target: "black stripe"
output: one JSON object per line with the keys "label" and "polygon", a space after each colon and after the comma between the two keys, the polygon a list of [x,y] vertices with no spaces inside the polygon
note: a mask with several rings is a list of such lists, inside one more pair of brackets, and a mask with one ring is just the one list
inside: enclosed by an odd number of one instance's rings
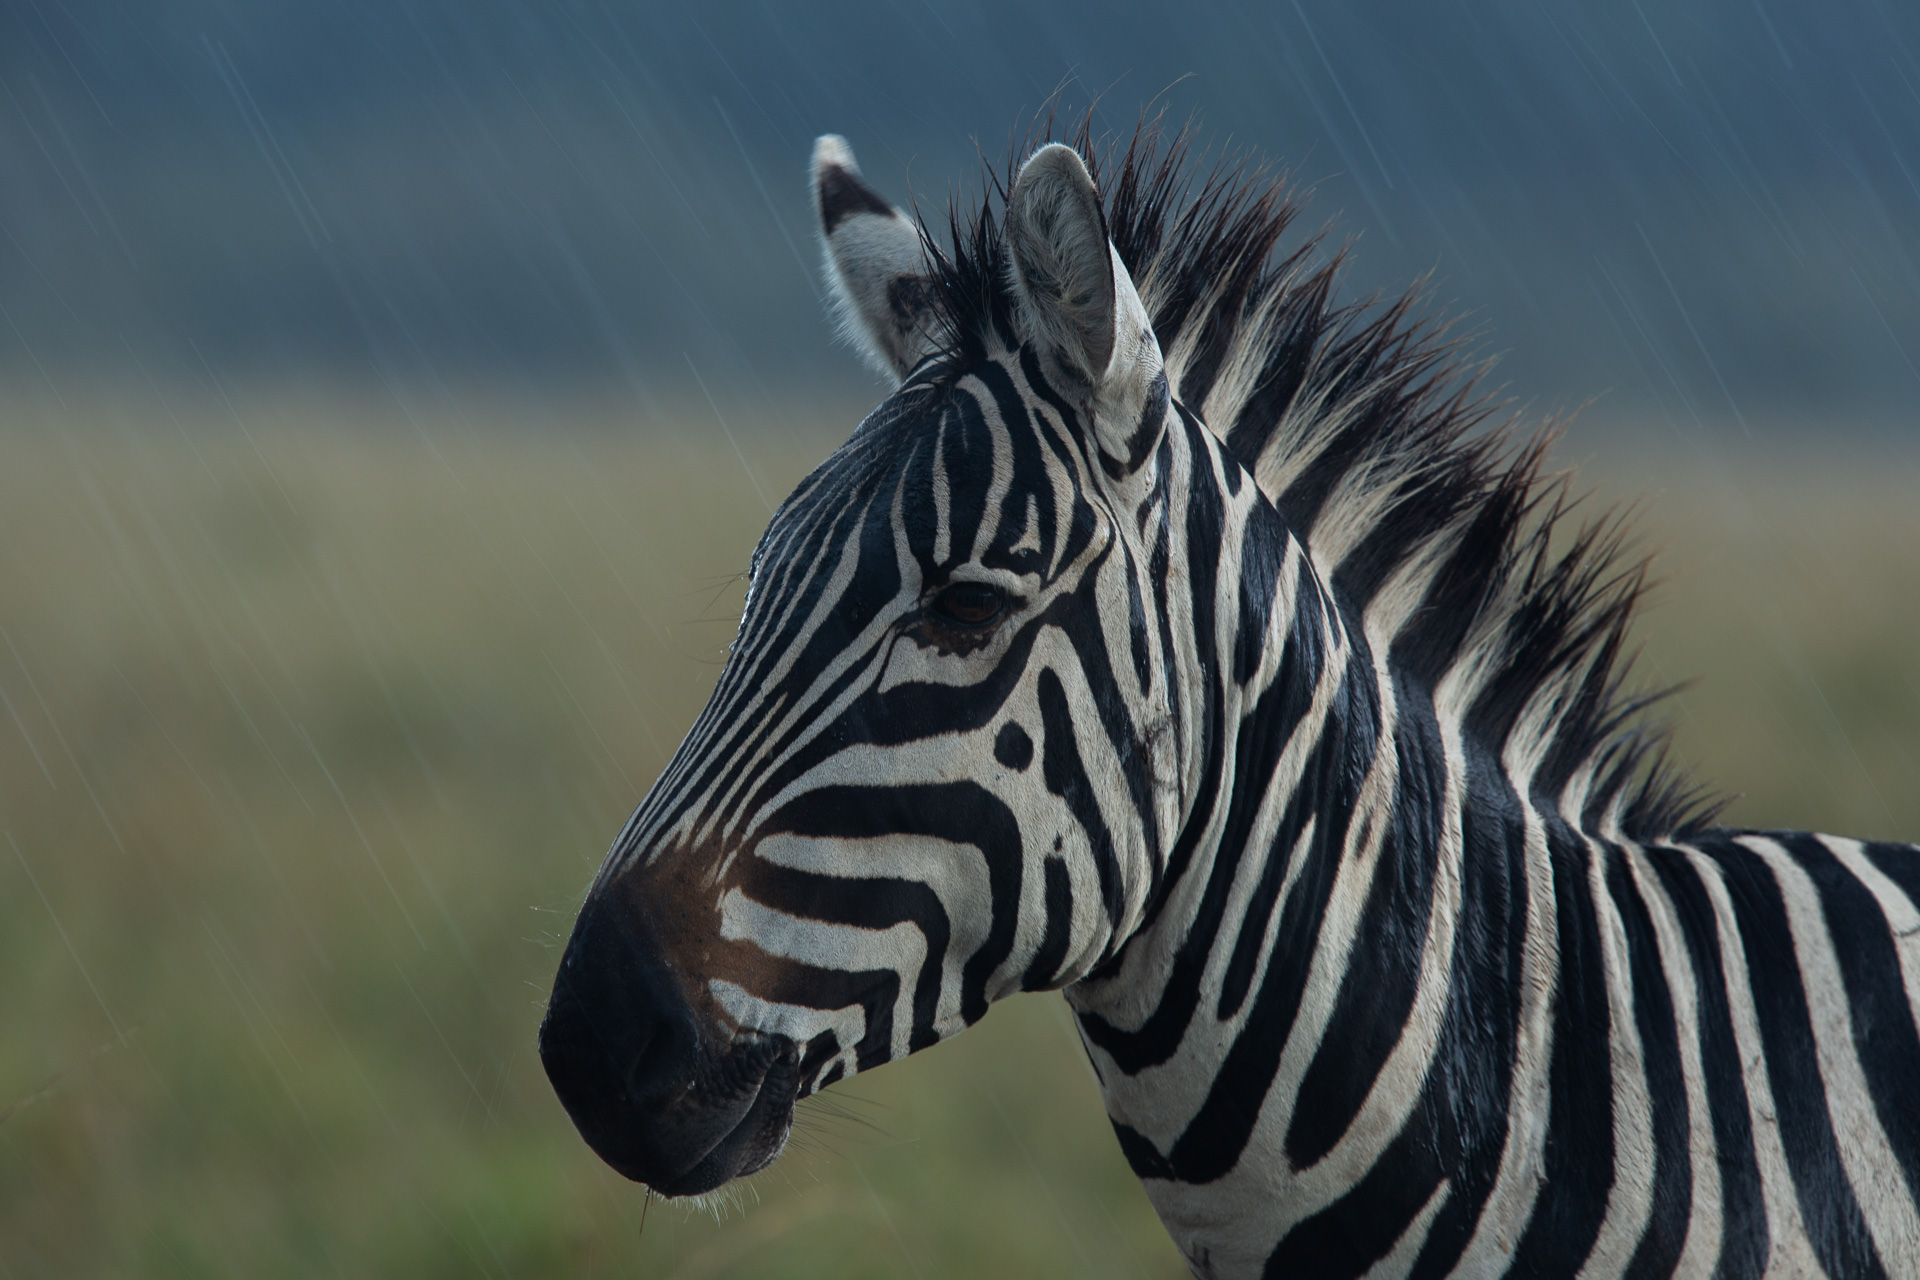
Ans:
{"label": "black stripe", "polygon": [[1910,902],[1920,907],[1920,848],[1913,845],[1875,842],[1863,844],[1863,851],[1873,865],[1903,890]]}
{"label": "black stripe", "polygon": [[1410,1020],[1428,935],[1445,811],[1446,768],[1438,721],[1431,706],[1403,686],[1400,690],[1394,746],[1399,776],[1383,846],[1329,1023],[1330,1030],[1303,1077],[1284,1147],[1295,1167],[1309,1166],[1330,1152],[1352,1123]]}
{"label": "black stripe", "polygon": [[1886,1275],[1846,1175],[1831,1123],[1807,1005],[1779,884],[1759,856],[1723,837],[1702,842],[1701,849],[1722,867],[1745,952],[1766,1060],[1771,1099],[1779,1121],[1779,1134],[1798,1197],[1803,1222],[1819,1261],[1828,1275],[1871,1280]]}
{"label": "black stripe", "polygon": [[859,213],[890,217],[893,213],[892,206],[850,171],[838,165],[823,165],[818,178],[819,211],[823,232],[829,235],[847,218]]}
{"label": "black stripe", "polygon": [[1029,991],[1047,989],[1053,985],[1069,945],[1072,919],[1072,903],[1068,870],[1065,862],[1061,857],[1049,856],[1044,860],[1044,930],[1023,978],[1022,989]]}
{"label": "black stripe", "polygon": [[1723,1221],[1716,1278],[1742,1280],[1763,1275],[1770,1250],[1770,1234],[1751,1126],[1751,1114],[1743,1076],[1743,1061],[1732,1025],[1726,975],[1713,905],[1699,874],[1680,850],[1655,845],[1646,849],[1647,860],[1673,907],[1695,976],[1701,1056],[1720,1176]]}
{"label": "black stripe", "polygon": [[1149,386],[1140,416],[1124,446],[1126,451],[1125,459],[1117,459],[1100,450],[1101,467],[1111,479],[1120,480],[1138,471],[1158,441],[1169,405],[1168,383],[1164,370],[1155,374]]}
{"label": "black stripe", "polygon": [[[720,966],[718,970],[735,978],[749,993],[768,1002],[824,1011],[843,1009],[857,1004],[864,1009],[866,1030],[856,1049],[857,1070],[865,1071],[892,1060],[893,1015],[899,991],[899,976],[892,970],[851,971],[823,968],[795,960],[768,958],[755,947],[753,957],[736,956],[742,964]],[[733,949],[744,950],[751,944],[735,943]],[[716,953],[726,955],[728,947],[715,947]]]}
{"label": "black stripe", "polygon": [[837,1033],[830,1029],[821,1032],[808,1041],[801,1054],[796,1073],[802,1082],[800,1096],[825,1089],[843,1077],[844,1064],[837,1062],[818,1080],[814,1079],[824,1064],[838,1057],[842,1052]]}
{"label": "black stripe", "polygon": [[[1204,749],[1202,793],[1148,903],[1138,934],[1149,934],[1173,884],[1181,880],[1220,798],[1215,795],[1224,763],[1222,736],[1225,696],[1220,673],[1213,669],[1213,657],[1219,652],[1215,606],[1218,569],[1217,556],[1191,556],[1185,566],[1184,592],[1192,620],[1188,635],[1202,670],[1199,690],[1186,690],[1178,662],[1180,650],[1172,631],[1173,608],[1169,593],[1175,581],[1171,559],[1171,535],[1159,538],[1150,556],[1149,575],[1155,594],[1155,613],[1161,632],[1163,670],[1175,723],[1182,722],[1184,699],[1196,696],[1201,702],[1197,736]],[[1200,465],[1212,448],[1205,428],[1183,415],[1189,484],[1186,497],[1184,538],[1186,547],[1219,547],[1224,523],[1223,504],[1209,467]]]}
{"label": "black stripe", "polygon": [[1167,1160],[1149,1140],[1131,1127],[1110,1117],[1110,1122],[1123,1154],[1136,1177],[1145,1180],[1149,1179],[1172,1180],[1175,1176]]}
{"label": "black stripe", "polygon": [[1059,676],[1050,668],[1041,669],[1036,684],[1036,698],[1042,721],[1043,735],[1041,746],[1042,774],[1048,791],[1064,800],[1087,839],[1089,853],[1098,876],[1102,900],[1110,925],[1118,927],[1124,907],[1124,891],[1117,854],[1092,782],[1083,764],[1075,736],[1070,706]]}
{"label": "black stripe", "polygon": [[1397,1140],[1345,1197],[1298,1224],[1281,1239],[1267,1259],[1262,1274],[1269,1280],[1293,1280],[1297,1277],[1360,1277],[1388,1252],[1429,1199],[1443,1176],[1430,1151],[1419,1151]]}
{"label": "black stripe", "polygon": [[1152,667],[1146,614],[1139,586],[1138,574],[1133,571],[1134,565],[1129,557],[1126,579],[1128,598],[1128,630],[1130,649],[1137,692],[1144,696],[1151,687]]}
{"label": "black stripe", "polygon": [[1492,855],[1464,858],[1461,908],[1455,937],[1456,979],[1450,984],[1448,1013],[1417,1113],[1432,1127],[1432,1139],[1451,1180],[1449,1195],[1436,1215],[1411,1275],[1416,1280],[1436,1280],[1450,1272],[1472,1237],[1497,1179],[1508,1130],[1520,1011],[1528,913],[1525,814],[1498,759],[1482,746],[1466,742],[1466,796],[1462,815],[1464,847]]}
{"label": "black stripe", "polygon": [[1238,573],[1238,601],[1232,679],[1243,686],[1253,679],[1268,648],[1268,633],[1288,544],[1287,536],[1268,507],[1256,507],[1244,531]]}

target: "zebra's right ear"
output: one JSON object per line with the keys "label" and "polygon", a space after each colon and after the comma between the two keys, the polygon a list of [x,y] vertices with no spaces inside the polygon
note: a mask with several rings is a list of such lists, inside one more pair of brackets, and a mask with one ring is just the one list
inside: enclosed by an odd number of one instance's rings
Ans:
{"label": "zebra's right ear", "polygon": [[812,162],[812,191],[824,249],[825,269],[843,332],[876,370],[897,380],[939,347],[939,328],[922,236],[916,224],[863,182],[849,146],[839,135],[825,135],[816,140]]}

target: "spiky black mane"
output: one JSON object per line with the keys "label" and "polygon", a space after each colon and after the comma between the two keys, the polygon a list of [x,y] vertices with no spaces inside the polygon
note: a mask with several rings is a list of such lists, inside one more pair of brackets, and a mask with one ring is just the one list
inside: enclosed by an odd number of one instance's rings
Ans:
{"label": "spiky black mane", "polygon": [[[1527,431],[1479,386],[1485,371],[1424,307],[1420,285],[1393,301],[1339,302],[1336,288],[1346,252],[1325,252],[1323,234],[1281,245],[1300,208],[1280,177],[1243,159],[1222,160],[1196,178],[1189,130],[1166,137],[1157,120],[1144,122],[1124,144],[1100,144],[1084,121],[1071,139],[1100,186],[1108,234],[1135,282],[1161,346],[1173,394],[1221,436],[1303,542],[1356,632],[1367,604],[1392,579],[1418,567],[1423,594],[1414,616],[1394,637],[1388,660],[1396,674],[1429,690],[1455,664],[1476,663],[1485,674],[1466,714],[1466,734],[1497,752],[1530,709],[1552,708],[1535,792],[1552,800],[1581,766],[1594,767],[1581,825],[1595,830],[1612,815],[1628,838],[1673,837],[1705,826],[1719,806],[1669,765],[1666,731],[1639,724],[1639,712],[1665,694],[1629,694],[1629,628],[1647,581],[1647,559],[1624,552],[1624,522],[1610,513],[1571,528],[1569,476],[1541,473],[1554,424]],[[949,209],[946,245],[930,233],[934,300],[945,328],[946,368],[958,372],[991,347],[1014,341],[1013,304],[1000,222],[1017,161],[1052,136],[1051,120],[986,171],[983,196]]]}

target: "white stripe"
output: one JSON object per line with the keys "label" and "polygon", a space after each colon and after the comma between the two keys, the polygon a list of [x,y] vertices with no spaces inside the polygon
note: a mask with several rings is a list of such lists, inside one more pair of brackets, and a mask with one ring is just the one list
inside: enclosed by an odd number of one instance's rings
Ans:
{"label": "white stripe", "polygon": [[945,459],[946,416],[942,415],[937,431],[931,468],[932,478],[931,490],[935,516],[935,536],[932,557],[935,564],[944,564],[949,559],[951,534],[950,521],[950,484]]}
{"label": "white stripe", "polygon": [[835,1058],[822,1065],[820,1073],[823,1077],[836,1061],[842,1064],[844,1074],[852,1074],[858,1069],[856,1047],[865,1035],[866,1021],[864,1008],[857,1003],[838,1010],[821,1010],[767,1001],[722,978],[710,979],[708,986],[724,1013],[740,1027],[786,1035],[802,1046],[823,1032],[834,1031],[840,1051]]}
{"label": "white stripe", "polygon": [[1772,1097],[1744,949],[1731,903],[1719,865],[1694,848],[1681,847],[1699,875],[1713,905],[1732,1024],[1741,1059],[1756,1159],[1760,1173],[1770,1244],[1766,1275],[1783,1279],[1824,1275],[1807,1238],[1783,1147]]}
{"label": "white stripe", "polygon": [[[724,893],[720,906],[720,936],[729,941],[746,941],[768,955],[835,972],[891,970],[898,980],[892,1023],[890,1052],[893,1059],[906,1056],[912,1029],[913,999],[916,979],[927,957],[926,939],[915,925],[903,921],[881,931],[796,917],[758,903],[734,888]],[[752,1023],[757,1031],[786,1033],[801,1042],[804,1038],[788,1030],[790,1019],[784,1017],[772,1023]]]}
{"label": "white stripe", "polygon": [[[1608,1040],[1612,1081],[1613,1175],[1605,1218],[1579,1275],[1584,1280],[1622,1276],[1644,1231],[1651,1211],[1656,1158],[1651,1128],[1652,1110],[1645,1070],[1644,1052],[1634,1006],[1634,982],[1624,923],[1606,882],[1607,850],[1591,838],[1585,838],[1589,859],[1588,887],[1593,899],[1607,989],[1610,1027]],[[1657,982],[1657,975],[1639,975],[1639,982]]]}
{"label": "white stripe", "polygon": [[1719,1157],[1706,1085],[1700,1023],[1697,979],[1673,906],[1649,861],[1661,851],[1650,852],[1627,844],[1627,859],[1651,918],[1667,987],[1672,1000],[1687,1104],[1691,1195],[1686,1237],[1673,1274],[1680,1277],[1708,1275],[1719,1260],[1723,1229],[1723,1195],[1719,1172]]}

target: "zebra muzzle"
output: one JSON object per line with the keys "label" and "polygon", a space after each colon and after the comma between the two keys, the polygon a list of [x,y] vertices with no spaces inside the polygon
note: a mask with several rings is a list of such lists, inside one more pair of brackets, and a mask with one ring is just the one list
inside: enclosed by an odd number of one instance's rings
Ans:
{"label": "zebra muzzle", "polygon": [[567,1112],[590,1147],[616,1171],[667,1196],[699,1194],[768,1165],[786,1144],[799,1082],[798,1051],[791,1041],[777,1036],[736,1037],[705,1029],[651,933],[635,928],[618,908],[590,900],[574,928],[538,1038],[543,1066]]}

